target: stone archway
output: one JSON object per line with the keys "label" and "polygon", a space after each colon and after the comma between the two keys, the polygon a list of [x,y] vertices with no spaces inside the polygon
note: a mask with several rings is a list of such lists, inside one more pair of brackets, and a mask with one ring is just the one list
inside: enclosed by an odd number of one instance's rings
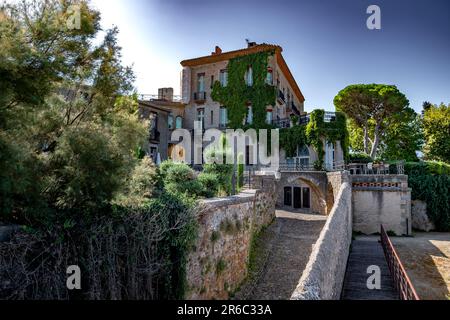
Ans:
{"label": "stone archway", "polygon": [[[278,204],[279,206],[289,210],[293,210],[301,212],[305,212],[316,213],[324,215],[328,214],[326,193],[327,189],[327,185],[326,174],[318,173],[297,173],[291,174],[283,174],[280,180],[279,189],[280,193]],[[301,189],[302,204],[301,208],[296,207],[296,202],[295,200],[296,196],[295,191],[300,192]],[[308,202],[309,206],[305,207],[303,206],[305,202],[304,197],[305,193],[309,195]],[[286,196],[285,192],[286,188],[289,192],[288,201],[290,201],[290,205],[286,205]]]}

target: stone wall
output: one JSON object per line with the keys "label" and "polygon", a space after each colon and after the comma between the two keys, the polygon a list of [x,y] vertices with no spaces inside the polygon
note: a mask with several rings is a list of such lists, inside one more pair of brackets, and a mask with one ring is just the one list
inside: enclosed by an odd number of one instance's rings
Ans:
{"label": "stone wall", "polygon": [[236,291],[247,276],[250,249],[253,235],[259,232],[261,228],[270,224],[275,219],[275,193],[276,187],[274,178],[265,178],[263,187],[256,190],[247,190],[236,196],[204,200],[199,207],[199,229],[197,242],[195,246],[196,250],[190,254],[187,267],[187,276],[188,288],[187,299],[227,299],[231,293]]}
{"label": "stone wall", "polygon": [[352,195],[351,187],[347,180],[347,174],[343,173],[341,178],[334,176],[335,180],[340,180],[344,181],[337,192],[336,201],[325,225],[314,247],[308,262],[297,287],[290,298],[293,300],[335,300],[340,298],[352,236],[352,212],[351,207],[352,203],[351,199]]}
{"label": "stone wall", "polygon": [[433,222],[429,219],[427,212],[427,206],[426,202],[419,200],[415,200],[411,202],[411,207],[412,227],[413,229],[428,232],[435,230],[435,226]]}
{"label": "stone wall", "polygon": [[412,222],[411,215],[411,189],[408,188],[408,177],[405,175],[388,175],[384,176],[372,175],[356,175],[352,176],[353,196],[352,200],[353,206],[353,228],[355,232],[360,232],[366,234],[374,234],[380,232],[380,227],[382,223],[386,231],[390,231],[398,235],[410,235]]}

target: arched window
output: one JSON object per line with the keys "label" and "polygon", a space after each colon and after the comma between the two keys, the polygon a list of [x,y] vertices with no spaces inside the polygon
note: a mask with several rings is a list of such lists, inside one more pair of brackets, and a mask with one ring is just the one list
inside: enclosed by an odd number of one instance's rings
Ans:
{"label": "arched window", "polygon": [[310,163],[310,155],[308,147],[305,145],[300,145],[302,146],[298,146],[297,152],[297,156],[299,163],[302,167],[308,167]]}
{"label": "arched window", "polygon": [[176,118],[176,122],[175,125],[176,129],[181,129],[183,124],[183,120],[181,116],[177,116]]}

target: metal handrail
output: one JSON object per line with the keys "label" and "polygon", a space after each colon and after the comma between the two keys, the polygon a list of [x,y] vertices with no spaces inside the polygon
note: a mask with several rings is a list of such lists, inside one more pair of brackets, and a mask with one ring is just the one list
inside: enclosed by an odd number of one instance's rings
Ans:
{"label": "metal handrail", "polygon": [[412,283],[409,278],[403,265],[392,243],[383,226],[381,224],[381,242],[385,255],[389,269],[393,278],[394,284],[401,300],[420,300]]}

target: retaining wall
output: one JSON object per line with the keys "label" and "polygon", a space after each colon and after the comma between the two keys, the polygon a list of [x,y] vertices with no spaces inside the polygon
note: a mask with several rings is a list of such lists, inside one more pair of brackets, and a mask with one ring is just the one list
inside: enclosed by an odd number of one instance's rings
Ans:
{"label": "retaining wall", "polygon": [[197,242],[195,246],[196,250],[190,254],[187,266],[187,276],[188,288],[187,299],[228,299],[230,293],[235,292],[247,276],[250,249],[253,235],[260,231],[262,227],[269,225],[275,219],[276,185],[274,178],[265,177],[263,185],[258,189],[245,191],[236,196],[204,200],[200,205],[198,212],[199,229]]}
{"label": "retaining wall", "polygon": [[348,177],[347,173],[339,173],[341,177],[331,174],[334,181],[333,188],[339,185],[339,190],[336,195],[336,200],[328,219],[314,247],[308,262],[297,287],[290,298],[293,300],[335,300],[340,298],[352,237],[352,191],[351,186],[348,181]]}

